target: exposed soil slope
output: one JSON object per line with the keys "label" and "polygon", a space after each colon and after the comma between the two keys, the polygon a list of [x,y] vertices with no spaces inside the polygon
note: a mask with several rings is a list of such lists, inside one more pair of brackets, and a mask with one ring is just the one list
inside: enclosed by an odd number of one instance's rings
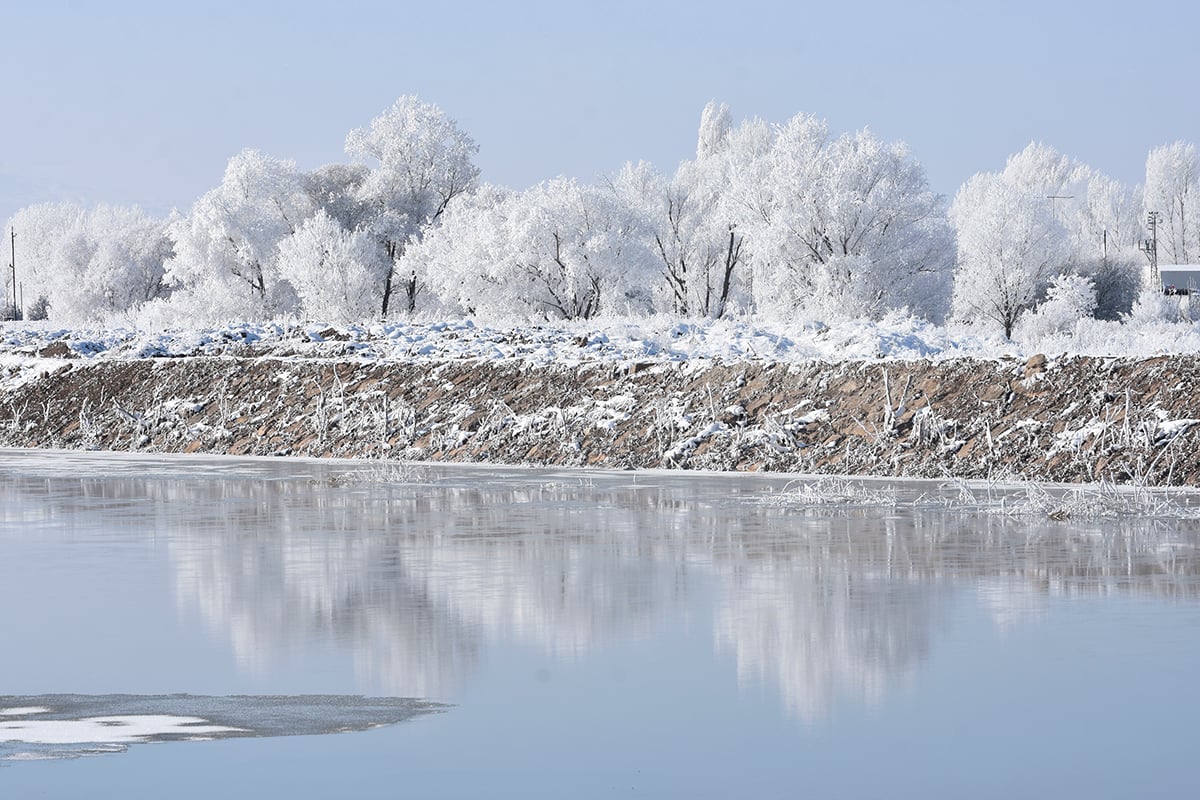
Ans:
{"label": "exposed soil slope", "polygon": [[969,360],[714,364],[710,362],[593,364],[533,367],[516,361],[452,361],[429,363],[223,356],[90,361],[68,358],[50,362],[40,376],[0,395],[0,444],[11,446],[234,454],[265,454],[630,467],[664,467],[938,477],[1017,478],[1062,481],[1112,480],[1194,485],[1200,481],[1200,358],[1181,356],[1144,360],[1081,357],[1050,361],[1038,355],[1026,362]]}

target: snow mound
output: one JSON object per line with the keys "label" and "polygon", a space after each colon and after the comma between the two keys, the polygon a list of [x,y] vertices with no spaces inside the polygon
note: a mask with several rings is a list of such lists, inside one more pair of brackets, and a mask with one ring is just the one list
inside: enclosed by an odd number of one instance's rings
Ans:
{"label": "snow mound", "polygon": [[430,363],[471,360],[514,361],[531,366],[597,363],[746,362],[823,362],[1025,358],[1037,354],[1142,357],[1200,353],[1200,324],[1180,322],[1143,325],[1085,320],[1068,332],[1055,332],[1039,339],[1010,341],[975,327],[955,325],[940,326],[897,313],[878,320],[852,320],[831,324],[808,322],[765,324],[734,319],[686,321],[668,317],[622,318],[507,327],[485,325],[472,320],[400,321],[337,325],[290,321],[230,323],[220,327],[153,332],[131,328],[68,329],[46,322],[0,323],[0,387],[12,387],[67,360],[211,357],[295,358]]}

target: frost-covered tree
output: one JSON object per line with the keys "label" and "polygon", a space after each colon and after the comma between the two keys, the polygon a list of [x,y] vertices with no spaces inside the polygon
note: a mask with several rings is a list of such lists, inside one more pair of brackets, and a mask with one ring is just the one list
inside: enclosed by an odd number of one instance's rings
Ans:
{"label": "frost-covered tree", "polygon": [[254,150],[246,150],[231,158],[220,184],[197,200],[187,216],[174,218],[169,228],[175,243],[175,256],[167,263],[167,276],[182,292],[178,302],[193,309],[201,318],[255,318],[294,310],[297,300],[291,286],[280,278],[278,266],[278,244],[294,233],[316,209],[304,176],[297,171],[293,162],[274,159]]}
{"label": "frost-covered tree", "polygon": [[1147,158],[1144,192],[1145,212],[1158,211],[1161,215],[1158,230],[1159,263],[1187,264],[1200,262],[1200,168],[1195,145],[1180,141],[1150,151]]}
{"label": "frost-covered tree", "polygon": [[1077,273],[1090,279],[1095,287],[1097,302],[1094,313],[1100,319],[1115,320],[1128,313],[1140,290],[1144,272],[1144,259],[1138,245],[1142,230],[1138,192],[1116,180],[1095,171],[1090,171],[1085,186],[1085,204],[1077,218],[1075,230],[1075,260]]}
{"label": "frost-covered tree", "polygon": [[334,321],[352,321],[370,318],[378,306],[378,295],[382,275],[387,266],[377,245],[364,230],[348,231],[323,210],[319,210],[293,234],[279,243],[279,268],[281,276],[293,286],[299,298],[301,311],[307,318]]}
{"label": "frost-covered tree", "polygon": [[1140,234],[1139,213],[1135,193],[1120,183],[1084,164],[1059,153],[1047,145],[1035,142],[1009,158],[1000,176],[1018,190],[1050,200],[1046,208],[1064,228],[1067,235],[1064,263],[1068,268],[1081,263],[1134,251]]}
{"label": "frost-covered tree", "polygon": [[447,210],[441,225],[429,231],[421,242],[412,244],[400,263],[402,267],[427,278],[440,298],[470,313],[492,318],[546,321],[590,318],[600,313],[621,314],[646,313],[651,307],[649,284],[653,257],[645,245],[638,218],[609,187],[588,186],[560,177],[517,194],[487,187]]}
{"label": "frost-covered tree", "polygon": [[[743,277],[748,259],[744,231],[739,229],[736,213],[728,188],[732,171],[734,149],[731,145],[732,123],[728,105],[709,102],[702,114],[695,160],[682,162],[673,176],[659,191],[654,230],[654,250],[659,255],[675,313],[716,318],[723,316],[732,304],[749,305],[746,281]],[[754,139],[754,132],[740,136],[742,154],[755,149],[744,145]]]}
{"label": "frost-covered tree", "polygon": [[1006,337],[1010,337],[1019,316],[1034,305],[1051,277],[1058,273],[1067,241],[1066,231],[1049,206],[1052,201],[1041,195],[1020,187],[996,173],[980,173],[969,179],[958,192],[951,206],[950,217],[957,232],[959,265],[955,274],[953,304],[954,315],[965,320],[989,320],[1001,326]]}
{"label": "frost-covered tree", "polygon": [[345,229],[351,231],[365,227],[370,223],[370,208],[360,196],[362,187],[369,174],[369,168],[359,164],[335,164],[323,166],[303,176],[305,187],[315,207],[323,211]]}
{"label": "frost-covered tree", "polygon": [[1041,142],[1032,142],[1021,151],[1009,157],[1001,174],[1006,181],[1020,190],[1064,202],[1052,204],[1054,208],[1073,209],[1081,204],[1066,201],[1079,200],[1087,177],[1087,170],[1083,165]]}
{"label": "frost-covered tree", "polygon": [[719,104],[711,100],[705,107],[702,112],[698,135],[696,157],[698,161],[717,154],[725,150],[732,127],[732,118],[728,105],[723,103]]}
{"label": "frost-covered tree", "polygon": [[1097,292],[1096,315],[1112,320],[1128,311],[1139,288],[1141,260],[1137,245],[1141,229],[1135,193],[1117,181],[1043,143],[1035,142],[1010,158],[1000,176],[1018,189],[1050,200],[1047,210],[1064,229],[1066,235],[1058,269],[1065,274],[1078,274],[1091,280]]}
{"label": "frost-covered tree", "polygon": [[740,296],[743,286],[739,279],[744,263],[744,236],[735,226],[725,204],[726,161],[717,149],[694,161],[684,161],[670,179],[660,175],[648,164],[626,164],[613,183],[619,198],[641,217],[647,242],[657,257],[660,280],[655,283],[655,309],[685,316],[720,318]]}
{"label": "frost-covered tree", "polygon": [[172,253],[164,222],[149,217],[136,207],[99,206],[91,211],[70,204],[40,204],[20,210],[11,221],[18,233],[18,255],[25,268],[22,280],[27,296],[34,301],[43,300],[52,319],[73,324],[91,324],[108,322],[115,315],[133,310],[163,294],[164,262]]}
{"label": "frost-covered tree", "polygon": [[399,287],[403,310],[412,311],[416,306],[419,284],[415,273],[397,274],[394,266],[409,241],[420,238],[428,227],[438,222],[452,201],[477,186],[479,171],[472,161],[479,147],[438,107],[410,95],[402,97],[366,127],[353,130],[347,136],[345,150],[355,161],[371,168],[358,190],[358,199],[367,206],[370,220],[366,227],[377,237],[392,267],[384,273],[381,291],[381,313],[386,316],[393,305],[393,295]]}
{"label": "frost-covered tree", "polygon": [[438,226],[420,240],[410,243],[399,259],[396,269],[427,286],[439,302],[459,313],[474,315],[478,313],[502,319],[526,316],[526,309],[513,295],[512,281],[507,278],[502,264],[512,249],[512,234],[508,220],[514,202],[513,191],[485,183],[447,207]]}
{"label": "frost-covered tree", "polygon": [[85,304],[88,309],[102,303],[111,313],[130,310],[165,294],[164,279],[164,265],[173,253],[173,246],[167,234],[165,221],[147,216],[140,208],[102,205],[90,212],[88,223],[96,248],[82,285],[92,287],[94,302]]}
{"label": "frost-covered tree", "polygon": [[942,316],[952,262],[952,238],[941,199],[930,192],[924,171],[902,144],[886,144],[866,130],[830,139],[826,123],[807,115],[797,115],[764,139],[763,124],[754,120],[730,136],[731,190],[738,213],[738,226],[749,243],[755,304],[760,311],[785,319],[798,313],[816,318],[878,317],[889,309],[904,307],[935,318]]}
{"label": "frost-covered tree", "polygon": [[[19,280],[26,298],[30,300],[45,299],[48,307],[52,284],[56,275],[62,273],[63,243],[73,236],[73,231],[83,228],[86,212],[82,207],[68,203],[45,203],[28,206],[19,210],[10,221],[11,230],[16,231],[16,257],[21,273]],[[77,271],[73,266],[70,271],[73,275]]]}

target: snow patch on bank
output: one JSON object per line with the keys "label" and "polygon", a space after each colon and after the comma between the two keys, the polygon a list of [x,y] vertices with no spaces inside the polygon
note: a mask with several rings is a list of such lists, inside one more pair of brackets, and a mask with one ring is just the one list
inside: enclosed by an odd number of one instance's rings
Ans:
{"label": "snow patch on bank", "polygon": [[0,386],[10,387],[71,360],[236,356],[432,362],[470,360],[499,361],[515,360],[532,365],[598,363],[738,362],[755,361],[798,363],[809,361],[989,359],[1026,357],[1033,354],[1143,357],[1200,352],[1200,323],[1159,323],[1148,327],[1086,319],[1067,334],[1057,333],[1034,341],[1012,342],[978,328],[951,325],[941,326],[893,313],[881,320],[853,320],[827,325],[822,323],[764,324],[731,319],[690,321],[661,317],[563,322],[541,326],[491,327],[469,319],[332,325],[295,322],[238,322],[215,328],[151,332],[129,328],[69,329],[46,322],[10,322],[0,324]]}
{"label": "snow patch on bank", "polygon": [[685,322],[663,317],[558,323],[544,326],[490,327],[467,319],[432,322],[407,321],[340,325],[295,322],[233,323],[219,328],[154,332],[117,328],[101,330],[68,329],[43,322],[13,322],[0,325],[0,352],[53,359],[111,357],[126,359],[234,355],[323,357],[425,361],[472,359],[496,360],[517,359],[534,364],[633,361],[665,362],[686,360],[799,362],[812,360],[994,358],[1044,352],[1062,354],[1142,356],[1200,352],[1200,326],[1191,323],[1161,324],[1153,330],[1094,320],[1077,327],[1071,336],[1057,335],[1036,342],[1014,343],[971,327],[937,326],[909,317],[891,315],[881,320],[857,320],[828,325],[817,323],[771,325],[732,320]]}

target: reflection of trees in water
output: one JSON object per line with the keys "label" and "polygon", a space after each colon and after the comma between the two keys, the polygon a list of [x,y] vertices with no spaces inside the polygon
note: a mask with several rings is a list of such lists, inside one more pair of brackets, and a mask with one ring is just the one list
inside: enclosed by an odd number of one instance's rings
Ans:
{"label": "reflection of trees in water", "polygon": [[558,657],[574,656],[597,642],[634,631],[649,632],[664,610],[679,604],[687,584],[684,560],[664,558],[653,540],[637,536],[637,522],[625,514],[604,514],[604,530],[594,530],[595,505],[574,500],[565,489],[529,487],[492,491],[479,487],[359,487],[294,490],[279,484],[280,496],[232,505],[232,513],[180,520],[169,535],[181,603],[198,608],[209,622],[229,628],[239,657],[251,665],[319,634],[351,645],[364,676],[391,692],[442,696],[474,665],[486,640],[513,639],[529,642]]}
{"label": "reflection of trees in water", "polygon": [[1195,599],[1200,592],[1196,531],[1181,524],[1034,524],[999,517],[931,511],[862,510],[845,513],[780,509],[738,499],[758,484],[713,477],[640,477],[656,486],[633,486],[634,477],[599,475],[584,483],[530,473],[448,473],[428,486],[330,481],[313,465],[318,481],[221,478],[37,479],[0,486],[6,520],[24,519],[15,495],[53,502],[58,523],[102,512],[111,523],[152,528],[168,540],[180,602],[229,635],[241,662],[257,667],[318,637],[350,648],[370,684],[401,695],[444,696],[474,668],[489,641],[522,641],[563,659],[619,637],[650,635],[684,604],[698,574],[715,578],[714,641],[718,650],[734,656],[741,680],[777,684],[790,711],[806,719],[818,715],[840,694],[872,702],[914,670],[929,652],[950,592],[973,591],[1001,626],[1028,618],[1048,596],[1096,593],[1147,593],[1158,597]]}
{"label": "reflection of trees in water", "polygon": [[[285,614],[347,638],[372,681],[395,691],[441,694],[471,668],[487,640],[521,640],[564,658],[617,636],[648,633],[684,599],[695,568],[720,578],[714,629],[716,647],[736,658],[740,680],[776,684],[793,714],[815,718],[839,693],[873,702],[893,683],[911,674],[926,656],[952,586],[971,585],[1000,625],[1034,614],[1045,594],[1133,590],[1170,596],[1196,594],[1197,563],[1170,545],[1171,529],[1140,526],[1075,527],[931,512],[903,516],[871,511],[853,515],[791,513],[749,504],[714,503],[702,488],[686,491],[525,483],[314,491],[236,524],[232,538],[215,557],[203,542],[198,556],[221,558],[233,587],[210,579],[197,585],[218,587],[205,615],[243,632],[246,653],[279,651],[272,637],[309,635]],[[272,561],[240,574],[264,542],[236,533],[248,520],[271,531]],[[268,584],[279,608],[245,613]]]}
{"label": "reflection of trees in water", "polygon": [[889,510],[843,514],[794,510],[766,525],[747,523],[739,533],[711,543],[714,570],[723,578],[722,598],[714,620],[717,648],[734,653],[740,681],[758,680],[778,685],[790,710],[803,719],[818,717],[837,694],[855,695],[870,703],[879,697],[888,684],[907,677],[927,654],[949,592],[967,586],[1002,629],[1037,616],[1047,597],[1139,593],[1165,598],[1200,597],[1200,560],[1196,527],[1178,524],[1119,522],[1079,525],[1027,521],[987,515],[972,516],[920,510],[898,517]]}
{"label": "reflection of trees in water", "polygon": [[249,533],[235,524],[227,529],[204,527],[190,528],[185,524],[171,532],[169,545],[177,576],[177,595],[183,607],[195,607],[214,628],[228,632],[239,661],[249,667],[261,667],[314,638],[337,642],[352,649],[358,669],[375,684],[399,695],[440,696],[479,660],[479,642],[462,620],[438,607],[419,582],[409,580],[402,563],[403,554],[395,542],[331,532],[327,535],[270,527]]}
{"label": "reflection of trees in water", "polygon": [[[852,695],[870,704],[880,699],[889,684],[910,674],[926,655],[945,592],[942,584],[916,580],[902,564],[893,563],[893,546],[903,538],[894,519],[884,521],[882,535],[859,536],[856,520],[806,520],[801,530],[791,529],[786,540],[771,531],[745,537],[715,565],[723,578],[721,601],[714,620],[716,648],[735,654],[739,679],[743,684],[755,680],[777,685],[790,712],[807,721],[819,718],[838,694]],[[867,557],[866,570],[858,559]]]}

